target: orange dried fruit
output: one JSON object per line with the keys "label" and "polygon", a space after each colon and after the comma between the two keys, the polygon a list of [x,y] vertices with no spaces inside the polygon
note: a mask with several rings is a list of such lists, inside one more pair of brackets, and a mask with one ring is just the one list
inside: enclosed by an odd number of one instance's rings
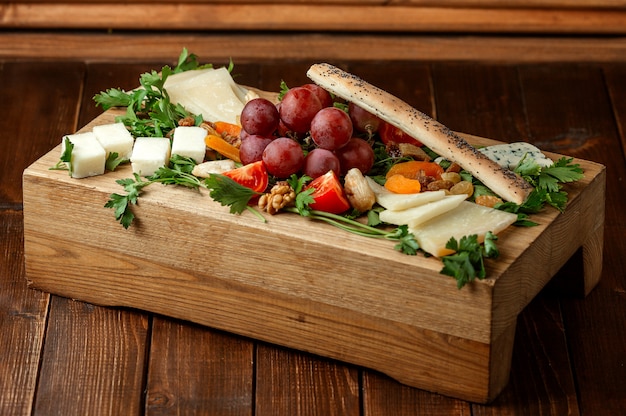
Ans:
{"label": "orange dried fruit", "polygon": [[416,179],[421,176],[428,176],[433,177],[436,179],[440,179],[442,173],[444,173],[444,169],[438,164],[434,162],[412,160],[414,161],[401,162],[394,165],[390,168],[386,175],[387,178],[398,174],[406,177],[410,179]]}
{"label": "orange dried fruit", "polygon": [[421,190],[421,186],[420,181],[416,179],[412,179],[400,174],[396,174],[387,178],[385,184],[385,188],[392,192],[399,194],[408,194],[419,193]]}

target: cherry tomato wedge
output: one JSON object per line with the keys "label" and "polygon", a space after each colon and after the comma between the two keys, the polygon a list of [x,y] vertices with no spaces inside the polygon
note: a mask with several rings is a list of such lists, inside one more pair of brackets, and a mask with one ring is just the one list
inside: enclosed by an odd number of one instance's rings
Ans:
{"label": "cherry tomato wedge", "polygon": [[404,143],[408,143],[420,147],[423,145],[421,142],[407,134],[405,132],[389,123],[383,121],[380,125],[379,130],[379,134],[382,142],[386,145]]}
{"label": "cherry tomato wedge", "polygon": [[386,174],[386,177],[389,178],[394,175],[401,175],[410,179],[416,179],[422,175],[433,177],[437,179],[440,179],[442,173],[444,173],[444,169],[440,165],[435,162],[419,161],[415,160],[415,161],[400,162],[391,167]]}
{"label": "cherry tomato wedge", "polygon": [[269,175],[262,161],[257,161],[223,173],[223,175],[229,177],[239,184],[249,188],[256,192],[263,192],[267,188],[269,180]]}
{"label": "cherry tomato wedge", "polygon": [[312,209],[327,212],[334,214],[339,214],[348,210],[350,206],[338,177],[334,171],[330,170],[327,173],[316,178],[307,185],[304,189],[315,188],[311,196],[315,201],[308,206]]}

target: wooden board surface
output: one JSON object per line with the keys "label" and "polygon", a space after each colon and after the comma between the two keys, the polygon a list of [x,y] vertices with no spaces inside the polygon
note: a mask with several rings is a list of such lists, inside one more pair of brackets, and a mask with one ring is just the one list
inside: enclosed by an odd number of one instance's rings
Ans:
{"label": "wooden board surface", "polygon": [[[32,286],[49,292],[102,305],[127,306],[195,322],[258,339],[377,369],[407,384],[478,402],[493,400],[508,379],[517,316],[581,245],[590,262],[585,267],[586,287],[594,287],[600,275],[604,206],[595,202],[604,199],[604,166],[578,159],[586,174],[584,180],[570,187],[570,206],[564,215],[549,209],[535,217],[539,227],[505,230],[499,241],[501,259],[488,264],[489,279],[457,291],[454,280],[440,275],[441,263],[436,258],[412,257],[395,252],[389,242],[367,239],[338,231],[332,227],[292,215],[272,216],[265,224],[252,215],[234,216],[204,193],[158,185],[149,187],[136,209],[139,222],[125,231],[103,206],[111,193],[121,191],[114,179],[132,176],[128,166],[106,175],[78,180],[70,178],[66,172],[48,170],[59,159],[60,149],[56,147],[24,172],[24,203],[26,274]],[[107,112],[82,129],[114,121],[114,112]],[[470,137],[477,144],[488,144],[494,141]],[[390,353],[397,358],[392,363],[388,360]]]}
{"label": "wooden board surface", "polygon": [[[155,67],[154,61],[129,64],[126,60],[109,63],[67,59],[2,61],[0,68],[1,126],[5,140],[0,141],[0,170],[3,180],[0,189],[0,323],[2,346],[0,388],[0,413],[17,415],[102,414],[107,409],[125,409],[125,415],[203,413],[229,415],[413,415],[417,414],[462,415],[508,415],[619,414],[626,404],[626,367],[622,366],[626,340],[626,328],[617,317],[626,315],[624,296],[626,250],[623,181],[626,171],[623,133],[626,129],[626,66],[613,63],[590,63],[595,51],[578,54],[578,64],[507,64],[479,61],[482,54],[470,46],[465,53],[474,62],[345,62],[350,69],[382,85],[456,129],[509,141],[525,138],[548,149],[607,165],[605,240],[602,279],[589,296],[582,298],[554,287],[571,288],[579,279],[581,258],[576,254],[551,282],[519,315],[509,383],[495,401],[487,405],[466,402],[403,385],[376,371],[253,340],[192,323],[124,308],[108,308],[62,298],[25,287],[23,256],[22,170],[57,145],[61,136],[86,124],[100,113],[91,100],[92,95],[114,85],[129,88],[137,84],[137,74]],[[282,61],[236,66],[248,83],[273,89],[281,77],[292,83],[300,81],[307,62]],[[168,63],[179,51],[173,48],[156,63]],[[170,37],[156,36],[152,42],[175,43]],[[46,106],[52,94],[59,108]],[[139,372],[135,369],[138,361],[144,362]]]}

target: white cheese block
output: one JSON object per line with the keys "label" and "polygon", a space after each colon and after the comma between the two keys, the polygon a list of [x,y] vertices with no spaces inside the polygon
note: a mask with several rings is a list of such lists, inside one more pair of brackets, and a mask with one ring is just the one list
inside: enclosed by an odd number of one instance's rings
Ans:
{"label": "white cheese block", "polygon": [[201,127],[193,126],[181,126],[174,129],[171,153],[181,156],[192,158],[197,163],[203,163],[206,151],[205,138],[207,135],[207,130]]}
{"label": "white cheese block", "polygon": [[398,225],[402,225],[406,224],[410,227],[415,227],[431,219],[441,215],[455,208],[469,196],[465,194],[460,195],[449,195],[437,201],[399,211],[385,210],[379,213],[380,220],[386,223]]}
{"label": "white cheese block", "polygon": [[235,83],[227,69],[223,67],[208,71],[198,71],[197,76],[188,76],[184,79],[171,81],[171,76],[166,80],[165,87],[172,102],[181,104],[186,109],[195,115],[202,115],[203,119],[209,121],[223,121],[239,125],[239,118],[246,101],[247,90]]}
{"label": "white cheese block", "polygon": [[73,178],[81,178],[103,174],[105,170],[106,153],[93,132],[85,132],[64,136],[62,143],[62,153],[66,150],[65,138],[68,138],[73,145],[69,169]]}
{"label": "white cheese block", "polygon": [[92,130],[98,140],[108,155],[114,152],[118,154],[118,157],[129,160],[131,155],[134,141],[132,136],[123,123],[116,123],[94,126]]}
{"label": "white cheese block", "polygon": [[416,227],[409,227],[409,231],[414,235],[421,249],[437,257],[448,255],[454,252],[444,247],[452,236],[458,241],[464,236],[477,235],[479,243],[484,241],[484,236],[488,231],[497,234],[512,224],[517,220],[517,215],[503,211],[479,205],[464,200],[459,206]]}
{"label": "white cheese block", "polygon": [[521,160],[525,155],[534,159],[538,165],[544,167],[552,165],[552,160],[548,158],[535,146],[529,143],[523,142],[515,142],[517,143],[493,145],[477,149],[482,153],[503,167],[513,170],[517,167]]}
{"label": "white cheese block", "polygon": [[141,176],[151,176],[161,167],[165,166],[169,163],[170,155],[170,141],[168,138],[148,137],[140,137],[135,140],[132,154],[130,159],[133,172]]}
{"label": "white cheese block", "polygon": [[394,211],[399,211],[433,202],[445,198],[445,191],[442,190],[416,193],[410,194],[398,194],[390,191],[386,188],[376,182],[371,177],[366,177],[367,182],[374,193],[376,198],[376,202],[384,208]]}

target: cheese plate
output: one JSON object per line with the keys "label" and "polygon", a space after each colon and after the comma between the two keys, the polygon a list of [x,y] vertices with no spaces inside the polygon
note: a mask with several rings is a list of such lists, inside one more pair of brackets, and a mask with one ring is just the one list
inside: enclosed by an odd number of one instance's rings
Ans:
{"label": "cheese plate", "polygon": [[[440,273],[442,262],[435,257],[410,256],[394,251],[389,242],[344,233],[331,226],[289,213],[268,216],[266,223],[246,211],[238,216],[211,199],[207,191],[160,185],[147,188],[135,210],[138,217],[129,229],[124,229],[105,206],[110,194],[121,191],[115,180],[133,176],[129,165],[103,175],[79,179],[71,178],[66,171],[50,170],[59,160],[60,144],[27,168],[23,173],[25,266],[29,287],[99,305],[134,308],[185,320],[267,342],[381,371],[403,384],[482,404],[493,400],[508,382],[517,316],[573,255],[582,249],[584,269],[573,285],[583,282],[583,295],[594,287],[601,275],[604,219],[605,167],[590,161],[574,159],[584,170],[584,179],[566,186],[570,201],[563,214],[549,207],[532,218],[539,226],[526,228],[509,227],[498,236],[499,259],[487,261],[487,278],[457,289],[455,280]],[[113,123],[119,110],[108,110],[79,131],[86,132],[98,125]],[[499,142],[464,134],[470,144],[487,145]],[[547,153],[553,160],[561,156]]]}

